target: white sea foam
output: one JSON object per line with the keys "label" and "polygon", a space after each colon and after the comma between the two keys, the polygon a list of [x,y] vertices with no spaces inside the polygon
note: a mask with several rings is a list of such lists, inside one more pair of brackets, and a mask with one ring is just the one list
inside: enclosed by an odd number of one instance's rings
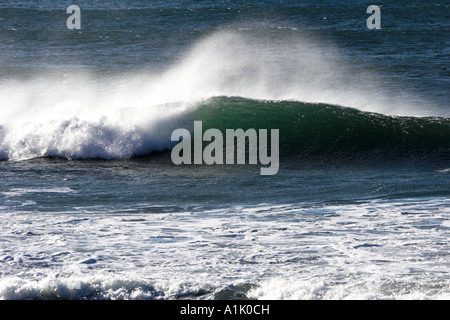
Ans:
{"label": "white sea foam", "polygon": [[7,197],[10,197],[23,195],[29,193],[73,193],[77,191],[67,187],[62,187],[60,188],[13,188],[8,191],[4,192],[0,192],[0,194],[2,194]]}
{"label": "white sea foam", "polygon": [[343,278],[341,281],[331,282],[319,278],[305,279],[294,278],[290,279],[276,278],[266,281],[256,288],[248,291],[248,297],[253,299],[268,300],[375,300],[373,299],[418,300],[439,299],[444,300],[450,297],[449,287],[445,285],[442,287],[441,281],[428,281],[420,280],[416,281],[413,276],[406,280],[397,281],[393,278],[372,276],[368,279],[350,279],[354,281]]}
{"label": "white sea foam", "polygon": [[354,204],[321,206],[284,205],[280,206],[243,206],[224,210],[143,214],[113,214],[105,207],[106,214],[92,214],[80,208],[76,215],[26,212],[2,213],[4,223],[0,227],[0,242],[7,245],[0,247],[0,263],[2,267],[2,279],[0,283],[0,299],[16,299],[60,297],[68,299],[92,298],[105,299],[152,299],[185,297],[209,299],[226,288],[250,283],[251,289],[246,293],[249,298],[264,299],[447,299],[450,295],[448,242],[450,209],[446,204],[447,198],[421,199],[423,200],[369,201]]}
{"label": "white sea foam", "polygon": [[39,280],[25,280],[18,277],[13,277],[0,280],[0,299],[14,300],[31,299],[64,299],[68,300],[83,299],[124,300],[139,300],[170,299],[175,297],[194,296],[208,290],[207,284],[200,284],[190,281],[172,281],[168,280],[152,281],[121,276],[117,276],[105,274],[100,274],[89,276],[76,275],[74,276],[62,277],[57,274],[52,273]]}

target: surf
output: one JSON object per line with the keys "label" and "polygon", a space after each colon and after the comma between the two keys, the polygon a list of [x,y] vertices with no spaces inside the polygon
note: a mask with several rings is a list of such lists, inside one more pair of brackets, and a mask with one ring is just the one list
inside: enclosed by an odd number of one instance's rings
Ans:
{"label": "surf", "polygon": [[[139,72],[109,75],[70,70],[61,70],[34,75],[30,78],[19,75],[0,81],[0,160],[21,160],[45,157],[55,157],[67,159],[125,159],[171,149],[174,145],[170,138],[172,130],[188,126],[194,119],[219,125],[221,120],[230,128],[242,128],[241,124],[258,129],[280,129],[281,148],[293,153],[309,154],[322,150],[358,154],[366,149],[387,148],[389,138],[392,146],[406,146],[408,151],[420,147],[448,151],[448,118],[416,120],[391,116],[430,116],[428,105],[418,105],[402,97],[398,99],[385,93],[374,75],[362,71],[356,78],[342,60],[340,52],[300,30],[281,30],[264,26],[248,28],[226,28],[218,30],[198,40],[185,55],[162,72],[156,72],[144,68]],[[405,134],[404,125],[413,131],[412,135]],[[361,135],[365,137],[365,142],[360,139]]]}

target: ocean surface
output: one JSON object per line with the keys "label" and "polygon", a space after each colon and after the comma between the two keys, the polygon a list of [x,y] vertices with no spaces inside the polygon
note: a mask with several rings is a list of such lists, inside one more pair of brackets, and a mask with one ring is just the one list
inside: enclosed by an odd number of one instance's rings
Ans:
{"label": "ocean surface", "polygon": [[[74,1],[0,1],[0,299],[450,299],[450,1],[253,1]],[[202,121],[204,129],[279,129],[279,172],[270,176],[260,176],[260,165],[174,164],[171,159],[171,133],[180,127],[192,130],[194,121]],[[381,29],[368,29],[366,9],[371,5],[381,6]],[[79,5],[82,29],[67,29],[68,6]]]}

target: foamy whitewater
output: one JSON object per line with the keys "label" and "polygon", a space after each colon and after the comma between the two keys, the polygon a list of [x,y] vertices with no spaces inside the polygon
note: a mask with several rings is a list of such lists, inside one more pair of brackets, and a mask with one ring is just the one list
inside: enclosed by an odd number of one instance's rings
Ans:
{"label": "foamy whitewater", "polygon": [[[274,1],[262,4],[252,0],[239,4],[216,2],[187,5],[179,1],[140,3],[126,1],[119,5],[108,0],[100,5],[78,0],[83,19],[81,30],[67,30],[65,7],[55,1],[5,1],[0,8],[0,283],[0,299],[450,299],[449,252],[450,221],[450,111],[447,99],[449,84],[448,4],[428,4],[420,2],[384,4],[382,30],[367,30],[365,4],[342,4],[331,0],[323,2]],[[170,161],[171,133],[178,128],[192,129],[193,121],[200,120],[206,128],[280,129],[280,171],[274,177],[260,177],[258,165],[175,165]],[[428,14],[426,22],[411,19],[418,14]]]}
{"label": "foamy whitewater", "polygon": [[[40,213],[38,219],[29,214],[3,214],[7,222],[2,225],[1,235],[9,234],[8,240],[2,239],[8,246],[10,253],[2,257],[3,270],[23,270],[13,276],[4,277],[1,281],[1,297],[9,299],[63,298],[68,299],[114,299],[211,298],[232,297],[244,291],[248,298],[265,299],[398,299],[449,298],[448,283],[441,278],[448,272],[448,207],[443,209],[444,199],[423,200],[419,202],[397,201],[368,201],[345,206],[335,205],[316,207],[286,205],[270,206],[266,205],[239,207],[222,210],[189,210],[155,214],[126,212],[114,213],[109,208],[102,212],[76,209],[72,214]],[[76,192],[72,190],[46,190],[55,195]],[[33,190],[16,190],[25,193],[38,192]],[[47,226],[50,218],[53,227]]]}

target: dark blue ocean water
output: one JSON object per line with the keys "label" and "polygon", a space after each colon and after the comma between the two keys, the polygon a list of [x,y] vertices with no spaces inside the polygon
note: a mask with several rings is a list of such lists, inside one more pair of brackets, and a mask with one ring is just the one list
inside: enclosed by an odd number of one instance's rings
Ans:
{"label": "dark blue ocean water", "polygon": [[[338,2],[334,1],[3,1],[0,5],[0,216],[0,298],[5,299],[224,299],[237,297],[267,299],[440,299],[449,298],[450,158],[450,107],[447,99],[450,86],[449,1]],[[173,165],[170,155],[172,130],[192,127],[193,121],[203,121],[205,129],[270,128],[280,129],[280,163],[277,175],[260,176],[260,165]],[[366,8],[371,5],[381,6],[381,30],[368,30]],[[68,5],[81,7],[81,29],[67,29]]]}

